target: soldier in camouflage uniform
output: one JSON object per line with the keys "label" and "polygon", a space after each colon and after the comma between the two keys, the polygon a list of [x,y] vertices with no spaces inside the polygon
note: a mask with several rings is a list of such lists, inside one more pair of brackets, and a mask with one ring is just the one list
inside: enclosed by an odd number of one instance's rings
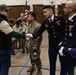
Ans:
{"label": "soldier in camouflage uniform", "polygon": [[[30,39],[29,42],[30,40],[29,44],[30,54],[31,62],[32,66],[26,71],[30,72],[35,70],[35,64],[37,68],[37,70],[38,70],[36,75],[42,75],[41,69],[42,63],[41,65],[40,52],[40,47],[42,40],[42,35],[40,36],[35,39]],[[31,12],[29,13],[28,22],[30,22],[28,29],[28,33],[33,33],[37,31],[39,29],[40,25],[36,20],[36,14],[33,12]]]}

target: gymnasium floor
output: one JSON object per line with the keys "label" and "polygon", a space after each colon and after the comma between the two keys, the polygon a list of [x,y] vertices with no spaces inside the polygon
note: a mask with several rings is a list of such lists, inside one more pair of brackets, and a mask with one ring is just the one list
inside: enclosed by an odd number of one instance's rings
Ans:
{"label": "gymnasium floor", "polygon": [[[29,55],[21,55],[21,52],[19,51],[18,50],[15,56],[12,56],[12,58],[11,63],[12,61],[11,67],[9,71],[9,75],[30,75],[27,71],[27,70],[30,66],[30,62]],[[43,39],[41,47],[41,53],[42,67],[42,75],[49,75],[49,65],[48,52],[48,36],[47,38],[48,35],[46,31],[43,33]],[[60,66],[58,58],[57,60],[57,66],[56,71],[56,75],[59,75],[60,73]],[[35,72],[31,75],[36,75],[36,72],[38,71],[33,71]]]}

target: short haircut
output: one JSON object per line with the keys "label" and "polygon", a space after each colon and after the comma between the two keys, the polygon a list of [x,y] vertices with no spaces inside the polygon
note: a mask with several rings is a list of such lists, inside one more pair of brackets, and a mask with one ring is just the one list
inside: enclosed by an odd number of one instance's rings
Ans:
{"label": "short haircut", "polygon": [[16,22],[17,21],[12,18],[8,20],[10,23]]}
{"label": "short haircut", "polygon": [[27,21],[28,20],[24,19],[21,21],[26,23]]}
{"label": "short haircut", "polygon": [[19,25],[20,25],[22,21],[20,17],[18,20],[17,18],[16,24]]}
{"label": "short haircut", "polygon": [[43,9],[50,8],[52,9],[52,6],[50,5],[44,5]]}
{"label": "short haircut", "polygon": [[35,12],[29,12],[29,13],[33,18],[34,16],[35,21],[36,20],[36,16]]}

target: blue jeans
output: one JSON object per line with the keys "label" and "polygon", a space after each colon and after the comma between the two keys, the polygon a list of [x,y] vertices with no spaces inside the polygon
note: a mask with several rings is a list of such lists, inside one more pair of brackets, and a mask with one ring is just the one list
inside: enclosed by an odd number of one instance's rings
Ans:
{"label": "blue jeans", "polygon": [[6,49],[4,50],[0,50],[0,75],[8,75],[10,64],[11,66],[11,49]]}
{"label": "blue jeans", "polygon": [[[49,50],[49,57],[50,69],[50,75],[57,75],[55,74],[56,70],[56,63],[57,59],[58,49],[53,49],[49,48],[48,52]],[[60,75],[67,75],[67,67],[66,69],[67,66],[65,57],[61,57],[59,54],[59,58],[61,65],[60,63],[61,67],[61,71]]]}

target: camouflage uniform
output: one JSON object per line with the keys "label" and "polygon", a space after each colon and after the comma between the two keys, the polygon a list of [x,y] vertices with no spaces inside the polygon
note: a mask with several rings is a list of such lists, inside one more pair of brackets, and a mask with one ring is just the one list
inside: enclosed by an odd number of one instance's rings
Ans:
{"label": "camouflage uniform", "polygon": [[[40,52],[40,47],[42,40],[42,35],[38,37],[35,39],[30,39],[29,45],[30,53],[31,62],[32,66],[36,65],[38,69],[41,69],[41,65]],[[40,27],[40,24],[39,23],[35,21],[34,23],[29,25],[28,29],[28,33],[33,33],[37,31]],[[38,54],[38,58],[36,59],[35,59],[32,57],[34,49],[37,53]],[[36,47],[36,49],[33,48]]]}

